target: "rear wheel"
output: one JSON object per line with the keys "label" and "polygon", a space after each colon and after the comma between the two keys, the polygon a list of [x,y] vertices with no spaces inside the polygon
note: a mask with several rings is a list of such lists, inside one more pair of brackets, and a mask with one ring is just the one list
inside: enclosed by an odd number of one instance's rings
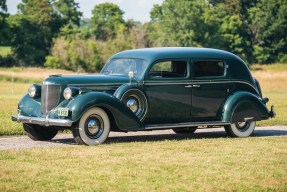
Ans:
{"label": "rear wheel", "polygon": [[59,130],[58,129],[48,128],[43,126],[30,124],[23,124],[24,131],[32,140],[39,141],[45,141],[50,140],[55,137]]}
{"label": "rear wheel", "polygon": [[97,145],[103,143],[107,138],[109,134],[110,130],[110,123],[109,118],[107,114],[103,109],[99,108],[92,108],[84,113],[84,114],[81,118],[78,127],[72,129],[72,132],[75,140],[78,144],[93,145]]}
{"label": "rear wheel", "polygon": [[196,131],[197,127],[188,127],[186,128],[179,128],[173,129],[174,132],[178,134],[183,134],[194,133]]}
{"label": "rear wheel", "polygon": [[255,128],[256,124],[255,120],[250,122],[237,122],[230,125],[224,127],[226,132],[228,136],[233,137],[246,137],[250,136],[253,132]]}

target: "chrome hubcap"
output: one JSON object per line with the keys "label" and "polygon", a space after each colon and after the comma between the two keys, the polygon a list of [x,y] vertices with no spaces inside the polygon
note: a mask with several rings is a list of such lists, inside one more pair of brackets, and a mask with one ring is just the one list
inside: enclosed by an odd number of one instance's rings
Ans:
{"label": "chrome hubcap", "polygon": [[235,122],[236,129],[237,127],[239,131],[243,132],[247,130],[248,130],[248,129],[250,125],[250,123],[248,122],[237,122],[236,124]]}
{"label": "chrome hubcap", "polygon": [[136,113],[139,107],[138,102],[135,98],[129,98],[127,101],[127,107],[134,113]]}
{"label": "chrome hubcap", "polygon": [[87,126],[89,127],[87,127],[89,131],[91,134],[96,134],[94,133],[98,132],[99,128],[99,126],[96,120],[92,119],[89,121],[88,120],[88,125]]}
{"label": "chrome hubcap", "polygon": [[244,126],[248,123],[244,122],[238,122],[237,125],[238,128],[246,127]]}
{"label": "chrome hubcap", "polygon": [[101,136],[104,130],[104,123],[101,117],[97,115],[92,115],[94,116],[91,116],[87,119],[85,124],[85,128],[84,128],[86,133],[89,138],[95,139]]}

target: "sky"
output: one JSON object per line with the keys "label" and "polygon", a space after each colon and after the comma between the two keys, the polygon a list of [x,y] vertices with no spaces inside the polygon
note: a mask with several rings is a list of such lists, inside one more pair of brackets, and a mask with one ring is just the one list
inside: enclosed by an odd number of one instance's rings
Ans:
{"label": "sky", "polygon": [[[154,4],[163,4],[161,3],[165,0],[75,0],[75,2],[79,3],[80,11],[83,12],[83,16],[86,18],[91,18],[92,14],[91,12],[95,5],[106,2],[117,4],[120,8],[122,10],[125,12],[124,17],[125,20],[132,19],[137,21],[141,21],[142,23],[150,21],[149,13],[153,7]],[[11,14],[16,14],[17,12],[17,5],[23,0],[6,0],[8,11]]]}

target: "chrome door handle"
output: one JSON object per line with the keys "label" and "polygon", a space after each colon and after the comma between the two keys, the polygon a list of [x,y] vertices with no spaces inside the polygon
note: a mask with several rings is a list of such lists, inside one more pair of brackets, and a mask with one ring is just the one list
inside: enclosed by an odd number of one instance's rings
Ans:
{"label": "chrome door handle", "polygon": [[201,86],[199,85],[196,84],[192,85],[192,87],[197,88]]}
{"label": "chrome door handle", "polygon": [[186,85],[185,88],[191,88],[193,86],[191,85]]}

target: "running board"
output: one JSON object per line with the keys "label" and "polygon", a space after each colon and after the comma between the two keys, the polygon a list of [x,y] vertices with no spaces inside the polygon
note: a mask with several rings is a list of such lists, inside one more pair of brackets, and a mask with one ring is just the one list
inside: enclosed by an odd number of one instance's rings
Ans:
{"label": "running board", "polygon": [[148,130],[153,129],[161,129],[178,128],[188,127],[197,126],[219,126],[230,125],[230,123],[226,122],[220,122],[217,121],[213,122],[190,122],[186,123],[170,124],[152,124],[144,126],[144,129]]}

